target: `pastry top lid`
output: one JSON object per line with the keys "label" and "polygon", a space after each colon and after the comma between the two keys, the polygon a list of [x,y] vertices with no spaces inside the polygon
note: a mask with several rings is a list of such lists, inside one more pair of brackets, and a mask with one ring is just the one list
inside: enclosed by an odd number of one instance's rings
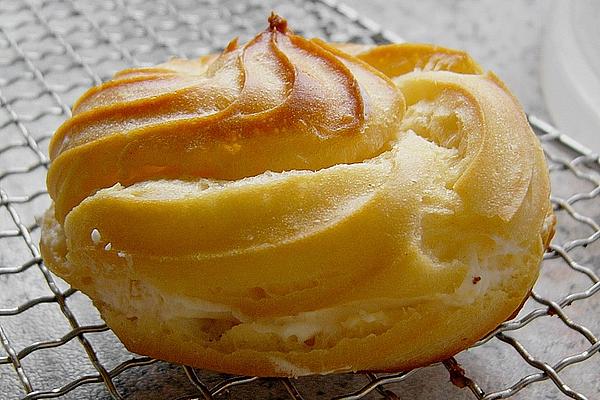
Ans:
{"label": "pastry top lid", "polygon": [[279,172],[293,170],[317,171],[337,165],[366,162],[388,151],[403,133],[411,130],[437,145],[455,150],[460,172],[451,187],[482,213],[510,220],[527,194],[533,164],[527,154],[535,145],[535,139],[518,104],[500,81],[490,74],[482,74],[481,68],[464,52],[426,45],[404,44],[370,47],[327,43],[317,39],[308,40],[293,33],[284,19],[272,13],[267,28],[243,46],[233,39],[222,53],[193,60],[174,59],[154,67],[128,69],[116,74],[113,79],[89,90],[75,104],[72,117],[58,129],[50,145],[51,164],[48,175],[48,190],[56,206],[56,218],[62,223],[67,214],[83,200],[100,190],[119,183],[125,186],[151,180],[171,179],[195,181],[201,178],[230,181],[256,176],[268,171]]}
{"label": "pastry top lid", "polygon": [[[246,44],[238,45],[237,39],[232,40],[221,54],[206,56],[196,60],[173,59],[155,67],[129,69],[116,74],[113,79],[89,90],[75,104],[72,118],[64,123],[55,134],[50,147],[50,156],[55,159],[81,147],[97,147],[101,151],[103,143],[126,138],[126,146],[140,148],[140,152],[161,147],[162,160],[155,160],[153,167],[165,166],[182,169],[189,175],[222,179],[234,179],[255,175],[268,170],[279,171],[293,169],[314,170],[341,163],[358,162],[378,154],[397,131],[404,109],[403,95],[388,78],[364,62],[321,41],[304,39],[288,29],[286,20],[273,13],[269,18],[269,26]],[[206,161],[186,166],[182,164],[199,158]],[[268,157],[257,157],[261,148],[268,150]]]}

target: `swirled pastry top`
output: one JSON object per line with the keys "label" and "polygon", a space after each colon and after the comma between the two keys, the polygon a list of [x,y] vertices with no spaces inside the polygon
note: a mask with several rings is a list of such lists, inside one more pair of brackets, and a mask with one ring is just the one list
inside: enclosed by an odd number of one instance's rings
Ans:
{"label": "swirled pastry top", "polygon": [[43,221],[41,251],[48,267],[94,300],[103,317],[130,350],[177,362],[237,374],[294,376],[339,371],[408,369],[451,356],[484,336],[518,309],[534,283],[553,228],[548,175],[543,152],[516,99],[492,73],[485,73],[466,53],[417,43],[376,46],[333,44],[294,36],[279,17],[271,16],[269,28],[241,47],[234,40],[223,53],[194,60],[175,60],[150,68],[130,69],[117,74],[114,79],[88,91],[75,105],[74,116],[60,127],[52,141],[48,188],[54,202]]}
{"label": "swirled pastry top", "polygon": [[[130,184],[139,180],[173,177],[201,177],[230,180],[256,175],[268,170],[279,171],[295,169],[316,170],[337,164],[361,161],[379,154],[397,132],[404,108],[403,97],[387,77],[364,62],[321,42],[307,40],[290,32],[283,20],[272,16],[271,27],[241,47],[233,40],[222,54],[193,61],[175,60],[155,67],[124,70],[111,80],[86,92],[74,106],[73,115],[56,133],[50,145],[50,155],[53,162],[47,184],[57,206],[57,215],[60,220],[85,197],[99,189],[117,183]],[[85,160],[85,168],[77,163],[75,159]]]}

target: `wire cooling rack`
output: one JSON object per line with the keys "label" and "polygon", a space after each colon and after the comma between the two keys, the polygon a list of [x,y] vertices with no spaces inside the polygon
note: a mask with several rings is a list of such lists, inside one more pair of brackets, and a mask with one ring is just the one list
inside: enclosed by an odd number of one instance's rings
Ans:
{"label": "wire cooling rack", "polygon": [[89,300],[46,270],[37,247],[40,231],[36,219],[50,203],[43,184],[48,164],[47,145],[54,130],[70,113],[70,105],[84,90],[128,66],[156,63],[173,55],[195,57],[223,47],[235,34],[245,39],[265,25],[265,17],[272,8],[288,18],[299,33],[341,41],[380,43],[396,39],[350,9],[329,1],[275,1],[143,0],[108,0],[100,2],[67,0],[0,0],[0,399],[88,398],[187,399],[251,398],[428,399],[574,398],[600,398],[600,343],[595,335],[600,332],[599,258],[600,180],[597,156],[535,117],[529,119],[544,146],[551,171],[554,207],[558,218],[557,235],[545,257],[542,275],[524,308],[514,320],[505,323],[477,345],[445,362],[407,372],[392,374],[351,374],[293,379],[263,379],[222,375],[167,363],[129,353],[105,325]]}

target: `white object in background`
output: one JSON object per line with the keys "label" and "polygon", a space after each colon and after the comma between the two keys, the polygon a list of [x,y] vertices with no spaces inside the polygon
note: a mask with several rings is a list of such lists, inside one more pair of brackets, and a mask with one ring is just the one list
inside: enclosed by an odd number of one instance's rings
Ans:
{"label": "white object in background", "polygon": [[595,152],[600,152],[600,1],[584,0],[573,1],[555,0],[545,31],[541,61],[541,74],[542,86],[546,103],[554,122],[561,131],[573,137]]}

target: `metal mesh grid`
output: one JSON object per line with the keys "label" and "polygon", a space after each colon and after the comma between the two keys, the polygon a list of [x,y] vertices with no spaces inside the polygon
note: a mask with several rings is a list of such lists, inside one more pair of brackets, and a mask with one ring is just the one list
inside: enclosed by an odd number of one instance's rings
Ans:
{"label": "metal mesh grid", "polygon": [[[42,263],[37,245],[40,231],[36,219],[50,203],[43,184],[48,163],[47,144],[55,128],[70,115],[70,106],[86,89],[128,66],[154,64],[173,55],[195,57],[223,47],[235,34],[244,39],[262,27],[271,8],[286,16],[299,33],[341,41],[379,43],[397,39],[347,8],[328,0],[247,1],[187,0],[110,0],[101,2],[66,0],[1,0],[0,9],[0,397],[8,399],[77,398],[277,398],[307,399],[416,398],[461,398],[496,399],[512,397],[533,398],[534,394],[581,399],[600,393],[600,343],[594,333],[600,332],[600,279],[598,273],[600,225],[600,176],[597,156],[533,116],[529,119],[542,141],[548,159],[553,186],[553,202],[559,223],[556,237],[545,257],[542,275],[521,312],[474,347],[442,363],[412,371],[393,374],[352,374],[294,379],[266,379],[235,377],[170,364],[128,353],[102,321],[88,299],[51,274]],[[432,395],[438,389],[443,396]]]}

